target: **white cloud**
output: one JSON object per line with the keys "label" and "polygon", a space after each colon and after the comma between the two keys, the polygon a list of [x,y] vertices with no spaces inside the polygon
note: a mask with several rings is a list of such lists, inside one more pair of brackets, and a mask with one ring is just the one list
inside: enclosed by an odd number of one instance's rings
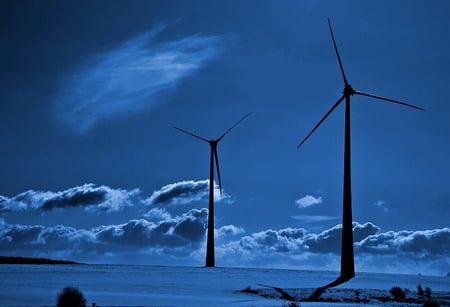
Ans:
{"label": "white cloud", "polygon": [[237,236],[241,235],[245,233],[245,230],[241,227],[240,227],[233,225],[227,225],[220,227],[221,228],[215,230],[215,236],[218,238],[223,238],[233,236]]}
{"label": "white cloud", "polygon": [[309,223],[317,223],[329,221],[336,220],[340,219],[340,217],[336,216],[314,215],[296,215],[291,217],[294,219],[302,222]]}
{"label": "white cloud", "polygon": [[[207,200],[209,181],[184,181],[166,186],[145,200],[138,189],[131,190],[115,189],[105,186],[87,184],[57,192],[30,190],[10,198],[0,196],[0,212],[5,217],[0,219],[0,254],[61,258],[89,262],[108,261],[118,263],[131,260],[142,263],[149,261],[160,264],[189,264],[191,260],[196,264],[203,263],[208,209],[193,209],[181,214],[174,215],[168,211],[171,207],[154,207],[149,210],[147,205],[174,204],[186,204],[190,202]],[[234,225],[219,225],[215,231],[216,239],[217,262],[223,265],[288,267],[305,268],[338,269],[342,226],[337,225],[318,233],[302,228],[268,229],[247,234],[242,227]],[[353,222],[354,247],[357,269],[390,271],[400,269],[405,273],[417,272],[434,274],[450,270],[450,229],[383,231],[371,222],[362,224]],[[60,209],[81,208],[90,212],[117,212],[128,206],[135,206],[135,211],[150,210],[141,218],[135,218],[123,223],[98,226],[88,229],[82,229],[61,225],[29,225],[9,224],[7,218],[16,219],[23,212],[41,212]],[[311,222],[335,219],[328,216],[298,216],[294,218]],[[175,208],[179,213],[182,208]]]}
{"label": "white cloud", "polygon": [[317,198],[313,196],[309,195],[305,195],[305,196],[301,198],[296,200],[295,202],[299,207],[300,208],[306,208],[314,205],[321,204],[323,201],[322,197],[319,197]]}
{"label": "white cloud", "polygon": [[0,252],[18,252],[22,255],[32,255],[46,253],[53,254],[64,252],[65,255],[75,256],[80,253],[113,254],[120,254],[122,250],[136,251],[152,248],[166,248],[173,249],[182,248],[190,252],[198,247],[203,240],[206,233],[205,228],[207,216],[207,209],[193,209],[179,216],[164,215],[164,219],[152,222],[145,219],[134,219],[122,224],[114,225],[105,225],[90,229],[81,229],[60,225],[53,226],[5,224],[0,230]]}
{"label": "white cloud", "polygon": [[401,231],[390,231],[369,236],[354,245],[358,251],[365,253],[376,254],[407,254],[419,259],[432,258],[438,256],[450,255],[450,228],[418,231],[409,231],[405,230]]}
{"label": "white cloud", "polygon": [[[89,229],[79,229],[60,225],[54,226],[30,225],[13,225],[3,222],[0,232],[0,252],[5,255],[40,256],[82,260],[93,262],[104,261],[118,262],[132,259],[146,263],[174,264],[172,263],[197,264],[203,263],[206,232],[207,209],[194,209],[180,215],[173,216],[159,209],[160,220],[154,210],[153,220],[141,219],[134,219],[121,224],[100,226]],[[337,270],[339,266],[341,224],[317,233],[310,232],[302,228],[269,229],[245,235],[243,228],[233,225],[225,225],[216,230],[216,235],[220,242],[216,245],[217,263],[224,265],[308,268]],[[425,273],[448,272],[450,257],[450,228],[418,231],[395,231],[381,232],[379,227],[371,223],[360,224],[355,222],[353,228],[355,247],[355,263],[358,270],[377,271],[381,269],[388,271],[400,270],[404,273]]]}
{"label": "white cloud", "polygon": [[[207,200],[209,196],[209,178],[204,180],[196,181],[191,180],[187,181],[181,181],[163,186],[160,190],[154,191],[150,197],[145,201],[151,205],[184,205],[193,202]],[[214,182],[214,200],[217,202],[225,200],[231,202],[230,196],[223,191],[220,194],[220,189],[216,182]]]}
{"label": "white cloud", "polygon": [[88,211],[95,211],[112,212],[121,211],[124,207],[131,206],[140,201],[139,195],[141,193],[139,189],[128,190],[120,189],[114,189],[103,185],[99,186],[91,183],[56,192],[48,191],[41,191],[29,190],[19,194],[11,198],[3,197],[0,198],[0,213],[6,213],[16,211],[48,211],[56,209],[63,209],[79,207],[83,208]]}
{"label": "white cloud", "polygon": [[382,200],[378,200],[374,202],[373,201],[373,205],[379,208],[380,208],[385,212],[386,212],[390,211],[388,207],[386,205],[386,201]]}
{"label": "white cloud", "polygon": [[157,26],[152,30],[133,38],[114,49],[88,58],[80,69],[71,73],[66,82],[56,97],[54,107],[54,115],[63,124],[67,124],[74,132],[84,133],[91,129],[97,122],[155,106],[159,104],[156,95],[162,91],[174,88],[181,80],[192,75],[207,64],[207,62],[217,56],[221,49],[221,37],[217,36],[194,35],[176,40],[157,43],[153,40],[164,30],[166,26]]}

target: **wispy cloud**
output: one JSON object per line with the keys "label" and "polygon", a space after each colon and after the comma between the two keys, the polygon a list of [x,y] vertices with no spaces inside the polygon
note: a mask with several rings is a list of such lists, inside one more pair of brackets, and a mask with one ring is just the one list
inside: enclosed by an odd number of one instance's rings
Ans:
{"label": "wispy cloud", "polygon": [[206,65],[208,61],[216,57],[220,53],[222,37],[218,36],[194,35],[171,41],[155,43],[154,38],[164,30],[166,26],[158,26],[151,30],[127,41],[114,49],[91,57],[80,68],[69,75],[64,86],[57,95],[54,107],[54,114],[63,124],[67,124],[74,132],[84,133],[91,129],[98,122],[114,117],[131,113],[154,106],[161,102],[155,96],[162,91],[173,88],[183,79],[192,75]]}
{"label": "wispy cloud", "polygon": [[306,208],[314,205],[321,204],[323,201],[322,197],[315,197],[311,195],[305,195],[305,196],[301,198],[296,200],[295,202],[299,207],[300,208]]}
{"label": "wispy cloud", "polygon": [[373,205],[381,209],[385,212],[387,212],[391,210],[387,207],[386,202],[387,201],[382,200],[378,200],[374,202],[373,201]]}
{"label": "wispy cloud", "polygon": [[316,215],[293,215],[292,218],[299,221],[307,223],[318,223],[330,221],[335,220],[337,220],[341,217],[336,216]]}
{"label": "wispy cloud", "polygon": [[[163,186],[160,190],[154,191],[147,201],[150,205],[182,205],[197,201],[200,201],[208,199],[209,193],[209,178],[204,180],[196,181],[191,180],[187,181],[181,181]],[[230,201],[230,196],[223,191],[220,194],[220,189],[216,182],[214,182],[214,195],[215,201],[227,200]]]}

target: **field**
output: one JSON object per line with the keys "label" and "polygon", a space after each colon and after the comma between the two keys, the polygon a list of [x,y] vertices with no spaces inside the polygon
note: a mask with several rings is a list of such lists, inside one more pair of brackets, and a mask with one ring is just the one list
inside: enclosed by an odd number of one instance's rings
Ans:
{"label": "field", "polygon": [[[421,298],[416,294],[419,283],[424,289],[430,288],[432,300],[439,301],[441,306],[450,306],[450,278],[442,276],[404,275],[365,273],[359,273],[353,280],[338,287],[324,291],[320,302],[304,302],[314,289],[328,283],[338,277],[335,272],[248,268],[220,268],[114,265],[12,265],[2,264],[0,268],[0,305],[12,307],[56,306],[56,293],[66,286],[78,287],[83,293],[90,307],[94,302],[98,306],[278,306],[357,306],[364,303],[374,306],[422,306]],[[389,290],[395,286],[408,290],[404,302],[394,302]],[[294,304],[290,299],[298,300]]]}

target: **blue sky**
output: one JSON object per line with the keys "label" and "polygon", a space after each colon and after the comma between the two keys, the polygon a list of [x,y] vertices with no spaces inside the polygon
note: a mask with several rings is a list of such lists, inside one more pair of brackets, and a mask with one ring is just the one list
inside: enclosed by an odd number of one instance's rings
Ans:
{"label": "blue sky", "polygon": [[299,150],[295,147],[341,95],[343,84],[327,24],[330,17],[348,80],[355,89],[407,102],[427,109],[423,112],[360,96],[352,97],[352,172],[356,270],[443,274],[450,271],[449,186],[450,180],[449,143],[450,26],[448,1],[372,1],[305,1],[140,1],[24,2],[2,2],[0,12],[1,69],[0,114],[0,254],[62,258],[93,263],[126,263],[203,265],[204,258],[209,156],[209,146],[175,131],[174,125],[208,138],[216,138],[249,111],[253,114],[227,135],[218,146],[224,194],[216,198],[217,265],[339,269],[339,239],[342,198],[344,109],[341,105]]}

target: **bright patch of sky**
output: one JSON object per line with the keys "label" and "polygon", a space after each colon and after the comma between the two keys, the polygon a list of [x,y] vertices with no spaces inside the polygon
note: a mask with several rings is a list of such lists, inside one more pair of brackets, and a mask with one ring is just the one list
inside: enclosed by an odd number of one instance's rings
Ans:
{"label": "bright patch of sky", "polygon": [[85,61],[78,70],[71,72],[66,79],[66,83],[60,91],[55,100],[54,113],[63,125],[68,125],[74,132],[85,133],[94,127],[98,122],[156,106],[162,102],[156,95],[163,91],[176,88],[179,82],[195,73],[218,55],[221,49],[221,36],[194,35],[185,37],[173,41],[155,42],[155,38],[167,27],[162,25],[120,44],[112,50],[93,55]]}

